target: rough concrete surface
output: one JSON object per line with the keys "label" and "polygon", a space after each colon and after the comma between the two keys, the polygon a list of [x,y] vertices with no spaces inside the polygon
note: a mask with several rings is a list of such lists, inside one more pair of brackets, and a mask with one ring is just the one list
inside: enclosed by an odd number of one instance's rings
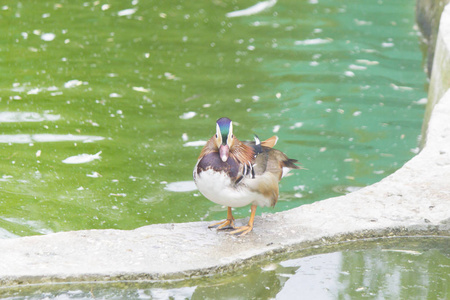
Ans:
{"label": "rough concrete surface", "polygon": [[[64,232],[46,235],[0,240],[0,285],[8,285],[63,281],[127,280],[185,278],[192,276],[217,273],[235,268],[270,255],[335,242],[365,238],[399,235],[450,235],[450,90],[435,104],[429,123],[426,144],[422,151],[400,169],[380,182],[347,195],[325,200],[280,213],[271,214],[256,218],[254,231],[243,237],[234,237],[226,233],[208,229],[206,222],[152,225],[129,231],[115,230],[95,230]],[[443,34],[442,40],[450,39],[450,25]],[[450,5],[445,12],[447,21],[441,19],[441,23],[450,21]],[[449,73],[449,69],[440,71]]]}

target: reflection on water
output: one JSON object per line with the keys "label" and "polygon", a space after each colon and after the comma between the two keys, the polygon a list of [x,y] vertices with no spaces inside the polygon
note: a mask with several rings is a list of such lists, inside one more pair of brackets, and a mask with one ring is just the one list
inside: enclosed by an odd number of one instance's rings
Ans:
{"label": "reflection on water", "polygon": [[[280,137],[277,147],[290,157],[298,159],[306,170],[299,170],[283,180],[280,187],[280,199],[275,208],[258,209],[258,213],[272,213],[346,193],[377,181],[396,170],[415,154],[422,121],[426,78],[422,70],[418,34],[414,26],[414,0],[382,1],[355,0],[350,2],[329,0],[205,1],[62,1],[44,0],[27,2],[4,0],[0,8],[0,17],[7,26],[0,26],[2,62],[0,93],[0,141],[1,163],[0,184],[0,211],[2,217],[33,222],[42,228],[31,227],[23,223],[0,221],[0,228],[19,236],[91,228],[110,228],[131,229],[148,224],[223,219],[225,209],[207,200],[194,189],[175,187],[171,184],[192,180],[192,171],[202,146],[215,132],[215,120],[226,115],[234,121],[236,137],[250,141],[256,133],[262,140],[275,134]],[[70,157],[82,161],[101,151],[101,158],[78,164],[63,163]],[[248,217],[248,206],[233,211],[236,218]]]}
{"label": "reflection on water", "polygon": [[38,143],[47,142],[79,142],[88,143],[96,141],[100,141],[104,139],[104,137],[96,136],[73,135],[71,134],[64,135],[60,134],[33,134],[31,135],[27,134],[23,134],[9,135],[4,134],[0,136],[0,143],[17,144],[28,144],[36,142]]}
{"label": "reflection on water", "polygon": [[341,267],[342,253],[337,251],[334,253],[323,254],[299,259],[284,261],[280,263],[281,267],[288,269],[296,269],[295,274],[288,273],[284,274],[279,274],[279,276],[286,276],[287,280],[280,292],[276,294],[277,299],[294,299],[298,294],[304,299],[337,299],[338,281]]}
{"label": "reflection on water", "polygon": [[[0,217],[0,224],[6,222],[11,224],[15,224],[32,229],[41,234],[47,234],[52,233],[54,232],[50,229],[46,229],[42,221],[31,221],[24,218],[14,218]],[[6,231],[4,231],[0,237],[3,238],[10,236],[11,237],[18,237]]]}
{"label": "reflection on water", "polygon": [[303,257],[304,253],[291,254],[285,258],[263,262],[243,270],[239,270],[227,275],[193,279],[182,281],[95,283],[64,285],[47,285],[30,287],[0,288],[0,295],[6,299],[40,299],[44,297],[59,299],[117,299],[121,298],[134,299],[367,299],[448,299],[450,295],[448,288],[450,280],[450,254],[448,246],[449,238],[402,238],[373,242],[363,242],[356,245],[348,244],[339,251]]}
{"label": "reflection on water", "polygon": [[57,115],[45,113],[41,114],[33,112],[0,112],[0,123],[11,122],[31,122],[52,121],[56,121],[60,119],[60,115]]}

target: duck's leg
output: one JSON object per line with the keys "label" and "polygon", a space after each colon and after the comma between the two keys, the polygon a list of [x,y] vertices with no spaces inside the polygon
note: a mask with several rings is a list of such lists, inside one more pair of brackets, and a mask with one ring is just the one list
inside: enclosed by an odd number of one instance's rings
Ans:
{"label": "duck's leg", "polygon": [[235,228],[237,229],[235,230],[230,232],[230,234],[232,234],[242,236],[252,231],[253,227],[254,220],[257,206],[256,205],[252,205],[251,208],[251,213],[249,221],[247,225]]}
{"label": "duck's leg", "polygon": [[223,229],[227,229],[229,228],[234,229],[234,218],[232,215],[232,211],[231,207],[228,207],[227,214],[227,219],[223,221],[209,225],[208,228],[212,228],[217,227],[218,230]]}

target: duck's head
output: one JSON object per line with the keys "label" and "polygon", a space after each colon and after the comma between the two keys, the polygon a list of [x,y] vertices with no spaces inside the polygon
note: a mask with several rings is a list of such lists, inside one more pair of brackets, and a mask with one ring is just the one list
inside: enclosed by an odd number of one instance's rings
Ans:
{"label": "duck's head", "polygon": [[228,160],[230,150],[233,145],[234,141],[232,121],[228,118],[224,117],[217,120],[216,125],[216,133],[214,137],[216,145],[219,150],[219,154],[222,161],[225,162]]}

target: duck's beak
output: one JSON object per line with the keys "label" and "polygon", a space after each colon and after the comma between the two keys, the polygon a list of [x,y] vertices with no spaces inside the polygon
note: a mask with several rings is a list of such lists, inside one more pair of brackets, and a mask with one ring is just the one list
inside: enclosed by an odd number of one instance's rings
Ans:
{"label": "duck's beak", "polygon": [[222,145],[224,144],[220,145],[219,150],[219,154],[222,161],[225,162],[228,160],[229,154],[229,146],[227,145]]}

